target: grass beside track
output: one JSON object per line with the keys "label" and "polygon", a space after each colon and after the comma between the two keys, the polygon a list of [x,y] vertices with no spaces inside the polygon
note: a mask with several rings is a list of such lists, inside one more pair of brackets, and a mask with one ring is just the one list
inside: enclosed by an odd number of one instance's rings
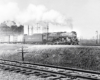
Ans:
{"label": "grass beside track", "polygon": [[[24,58],[25,56],[25,61],[27,61],[37,63],[47,64],[52,65],[56,65],[60,66],[69,67],[80,68],[90,70],[95,70],[100,71],[100,47],[98,46],[94,47],[96,46],[89,47],[91,46],[75,46],[69,45],[71,46],[65,45],[22,45],[28,48],[26,49],[28,50],[23,49],[29,53],[25,53]],[[22,44],[15,44],[17,45],[9,44],[0,44],[0,57],[1,59],[5,59],[14,60],[21,61],[21,53],[18,53],[17,49],[21,48]]]}

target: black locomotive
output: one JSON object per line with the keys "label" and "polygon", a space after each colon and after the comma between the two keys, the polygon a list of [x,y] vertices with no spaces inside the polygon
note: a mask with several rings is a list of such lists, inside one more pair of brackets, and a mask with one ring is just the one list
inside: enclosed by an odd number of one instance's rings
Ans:
{"label": "black locomotive", "polygon": [[69,33],[67,32],[57,32],[47,33],[43,33],[39,34],[41,33],[37,34],[29,35],[24,35],[23,40],[24,43],[29,44],[63,44],[74,45],[78,45],[79,43],[77,36],[77,33],[74,31],[73,31]]}

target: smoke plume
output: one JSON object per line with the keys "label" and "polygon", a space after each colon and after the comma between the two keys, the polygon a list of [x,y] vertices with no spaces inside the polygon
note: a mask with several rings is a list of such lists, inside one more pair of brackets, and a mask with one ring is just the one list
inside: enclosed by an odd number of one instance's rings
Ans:
{"label": "smoke plume", "polygon": [[19,9],[16,3],[11,3],[11,2],[7,4],[3,4],[1,5],[0,3],[0,23],[1,23],[5,21],[9,20],[13,21],[11,20],[15,20],[15,15],[16,17],[19,12]]}
{"label": "smoke plume", "polygon": [[[9,22],[8,20],[7,23],[5,20],[4,22],[0,24],[0,33],[1,35],[0,36],[5,35],[17,35],[24,34],[24,26],[23,25],[17,26],[15,22],[13,21]],[[11,24],[9,26],[8,22],[9,23]]]}
{"label": "smoke plume", "polygon": [[19,9],[18,4],[14,3],[7,3],[9,4],[0,5],[0,23],[7,20],[15,21],[18,25],[19,24],[26,25],[24,24],[32,25],[33,23],[46,22],[54,24],[66,25],[67,24],[66,19],[66,17],[59,12],[54,10],[50,10],[48,9],[43,5],[39,5],[37,6],[33,4],[29,4],[26,9],[23,10]]}

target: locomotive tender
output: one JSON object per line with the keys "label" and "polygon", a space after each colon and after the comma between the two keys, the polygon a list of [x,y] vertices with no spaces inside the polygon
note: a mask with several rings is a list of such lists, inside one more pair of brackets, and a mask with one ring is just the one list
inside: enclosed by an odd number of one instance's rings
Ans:
{"label": "locomotive tender", "polygon": [[77,33],[74,31],[73,31],[69,33],[65,32],[57,32],[47,33],[43,33],[39,34],[41,33],[30,35],[24,35],[23,40],[24,43],[27,44],[63,44],[74,45],[78,45],[79,43],[77,36]]}

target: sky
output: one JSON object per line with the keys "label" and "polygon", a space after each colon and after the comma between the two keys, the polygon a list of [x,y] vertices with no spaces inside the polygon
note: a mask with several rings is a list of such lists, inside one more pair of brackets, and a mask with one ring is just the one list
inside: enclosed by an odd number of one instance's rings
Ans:
{"label": "sky", "polygon": [[25,25],[29,25],[33,26],[34,24],[32,23],[36,23],[42,20],[42,21],[50,23],[49,24],[49,30],[50,32],[61,31],[68,31],[75,30],[77,33],[79,38],[84,38],[88,39],[92,38],[96,38],[97,33],[95,32],[98,31],[98,36],[100,33],[100,0],[0,0],[0,22],[4,21],[5,20],[14,20],[19,23],[20,21],[20,23]]}

